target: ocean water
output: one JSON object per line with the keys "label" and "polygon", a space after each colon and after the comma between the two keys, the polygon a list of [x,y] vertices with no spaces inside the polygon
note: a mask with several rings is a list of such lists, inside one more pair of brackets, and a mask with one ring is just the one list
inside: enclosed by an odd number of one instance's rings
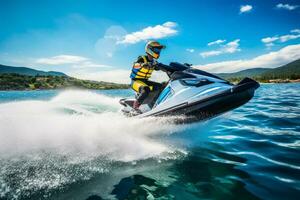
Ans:
{"label": "ocean water", "polygon": [[245,105],[228,113],[207,121],[190,124],[175,125],[167,118],[134,119],[125,117],[120,114],[119,98],[134,95],[130,90],[93,91],[56,90],[46,91],[18,91],[0,92],[0,199],[95,199],[188,199],[299,199],[300,193],[300,84],[263,84],[257,91],[254,98]]}

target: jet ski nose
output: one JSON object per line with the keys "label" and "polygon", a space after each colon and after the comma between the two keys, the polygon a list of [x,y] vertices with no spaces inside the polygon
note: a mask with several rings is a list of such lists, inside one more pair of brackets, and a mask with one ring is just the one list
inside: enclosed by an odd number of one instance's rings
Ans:
{"label": "jet ski nose", "polygon": [[242,79],[239,83],[232,88],[232,89],[233,92],[237,92],[245,90],[251,89],[255,90],[260,87],[260,84],[256,81],[250,78],[246,77],[247,78]]}

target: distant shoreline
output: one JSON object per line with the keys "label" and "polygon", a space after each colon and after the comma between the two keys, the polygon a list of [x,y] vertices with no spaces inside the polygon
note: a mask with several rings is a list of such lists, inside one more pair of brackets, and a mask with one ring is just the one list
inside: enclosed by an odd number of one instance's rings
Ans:
{"label": "distant shoreline", "polygon": [[[111,88],[107,88],[103,87],[104,88],[92,88],[74,87],[70,87],[52,88],[48,88],[32,89],[28,88],[22,89],[4,89],[6,90],[0,89],[0,92],[11,91],[37,91],[54,90],[125,90],[130,88],[129,85],[123,84],[128,87]],[[268,82],[264,81],[257,81],[261,84],[279,84],[296,83],[300,83],[300,79],[294,80],[287,80],[278,79],[274,80],[269,80]],[[233,84],[237,84],[239,82],[234,81]]]}
{"label": "distant shoreline", "polygon": [[[279,84],[286,83],[300,83],[300,79],[291,80],[289,79],[273,79],[271,80],[262,80],[264,81],[256,80],[256,81],[260,83],[267,84],[272,84],[277,83],[275,84],[281,83]],[[230,81],[230,78],[229,80],[230,82],[236,84],[240,81],[233,80],[235,81]]]}
{"label": "distant shoreline", "polygon": [[25,89],[21,90],[17,89],[1,90],[0,88],[0,92],[4,92],[8,91],[6,92],[13,91],[20,91],[20,92],[24,91],[28,92],[26,91],[44,91],[48,90],[50,91],[59,90],[63,90],[61,91],[66,90],[96,90],[94,91],[103,90],[125,90],[129,89],[129,87],[127,88],[118,88],[108,89],[110,88],[104,89],[92,89],[84,88],[72,87],[68,87],[66,88],[53,88],[37,89]]}
{"label": "distant shoreline", "polygon": [[268,83],[299,83],[300,81],[300,79],[291,80],[289,79],[272,79],[274,80],[269,80]]}
{"label": "distant shoreline", "polygon": [[60,89],[91,89],[98,90],[119,89],[125,89],[129,88],[129,84],[120,84],[100,81],[96,81],[82,80],[67,76],[32,76],[16,74],[0,74],[0,91],[20,90],[21,91],[43,90]]}

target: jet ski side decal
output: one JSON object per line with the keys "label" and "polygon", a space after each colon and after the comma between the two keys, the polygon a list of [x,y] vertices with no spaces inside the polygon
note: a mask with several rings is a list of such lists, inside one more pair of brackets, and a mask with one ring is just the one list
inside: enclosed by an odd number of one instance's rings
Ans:
{"label": "jet ski side decal", "polygon": [[172,91],[170,86],[169,86],[165,88],[160,95],[157,100],[155,106],[163,102],[171,93],[171,91]]}

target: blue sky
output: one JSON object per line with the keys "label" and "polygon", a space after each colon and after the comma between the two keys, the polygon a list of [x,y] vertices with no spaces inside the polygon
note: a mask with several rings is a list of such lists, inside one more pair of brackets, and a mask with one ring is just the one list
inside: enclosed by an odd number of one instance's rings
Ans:
{"label": "blue sky", "polygon": [[188,62],[199,68],[213,72],[231,72],[254,67],[277,67],[300,57],[300,1],[292,0],[221,0],[199,1],[195,0],[147,1],[80,0],[39,0],[0,0],[0,63],[15,66],[28,66],[36,69],[61,71],[80,78],[121,82],[129,82],[129,75],[131,66],[136,57],[144,53],[145,42],[152,39],[156,39],[167,45],[167,49],[162,53],[160,61],[166,63],[171,61]]}

